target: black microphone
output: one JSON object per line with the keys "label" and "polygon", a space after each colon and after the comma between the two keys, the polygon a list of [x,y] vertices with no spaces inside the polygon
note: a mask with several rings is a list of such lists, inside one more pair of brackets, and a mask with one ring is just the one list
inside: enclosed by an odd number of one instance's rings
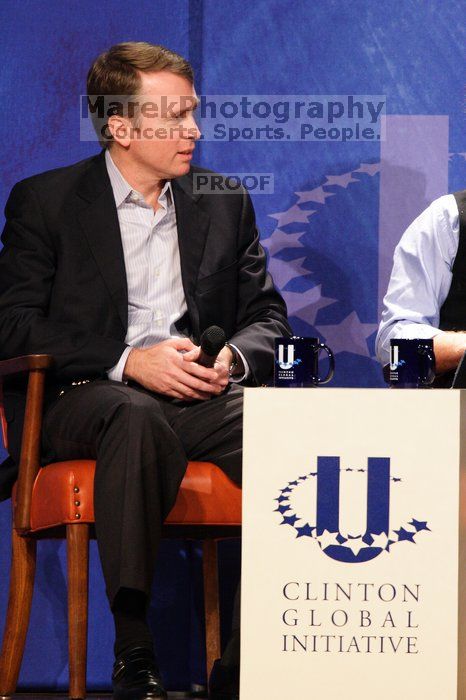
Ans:
{"label": "black microphone", "polygon": [[218,354],[225,345],[226,341],[226,337],[223,329],[217,326],[211,326],[202,333],[200,341],[200,354],[197,363],[205,367],[213,367]]}

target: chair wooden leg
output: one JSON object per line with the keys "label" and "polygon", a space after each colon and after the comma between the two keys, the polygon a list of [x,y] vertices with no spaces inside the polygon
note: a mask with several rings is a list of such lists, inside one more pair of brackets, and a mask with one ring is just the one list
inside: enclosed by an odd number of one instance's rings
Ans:
{"label": "chair wooden leg", "polygon": [[67,525],[67,558],[68,580],[68,627],[69,649],[69,698],[86,698],[87,636],[88,616],[88,581],[89,559],[89,525],[84,523]]}
{"label": "chair wooden leg", "polygon": [[29,621],[34,584],[36,557],[36,541],[32,538],[20,536],[14,528],[12,534],[12,555],[8,604],[0,662],[0,696],[7,697],[15,692],[22,661]]}
{"label": "chair wooden leg", "polygon": [[204,589],[205,620],[206,634],[206,662],[207,677],[208,679],[215,660],[221,656],[220,625],[219,600],[218,573],[217,550],[217,541],[210,539],[203,540],[203,567]]}

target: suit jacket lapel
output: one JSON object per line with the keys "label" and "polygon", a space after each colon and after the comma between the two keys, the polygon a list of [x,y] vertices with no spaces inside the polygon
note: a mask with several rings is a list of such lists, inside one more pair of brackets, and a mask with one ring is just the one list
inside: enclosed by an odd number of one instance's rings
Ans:
{"label": "suit jacket lapel", "polygon": [[80,200],[80,207],[78,213],[78,219],[100,272],[104,280],[122,323],[126,331],[128,322],[128,298],[126,274],[119,222],[113,192],[105,164],[104,151],[91,161],[89,169],[83,177],[78,190],[78,196]]}
{"label": "suit jacket lapel", "polygon": [[209,230],[210,216],[202,210],[197,203],[200,195],[193,194],[191,177],[188,175],[172,181],[177,223],[178,237],[183,285],[189,314],[193,325],[194,337],[199,338],[199,315],[195,299],[195,288]]}
{"label": "suit jacket lapel", "polygon": [[[128,296],[126,274],[119,222],[113,192],[105,164],[104,150],[90,162],[89,169],[83,177],[78,190],[80,202],[78,217],[81,226],[97,265],[101,273],[125,330],[128,323]],[[195,337],[199,337],[199,315],[195,299],[195,287],[204,251],[211,218],[196,204],[201,195],[193,194],[190,174],[172,181],[177,223],[182,279],[187,306]]]}

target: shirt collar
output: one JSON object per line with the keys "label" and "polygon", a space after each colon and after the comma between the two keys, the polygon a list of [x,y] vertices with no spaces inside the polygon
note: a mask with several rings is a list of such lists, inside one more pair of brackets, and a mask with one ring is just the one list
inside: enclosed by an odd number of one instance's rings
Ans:
{"label": "shirt collar", "polygon": [[[107,170],[111,184],[117,209],[123,202],[125,202],[131,193],[134,192],[142,197],[142,195],[131,187],[115,164],[111,156],[108,147],[105,151],[105,158]],[[167,206],[173,204],[173,195],[171,181],[167,180],[159,196],[159,201],[163,200],[167,202]]]}

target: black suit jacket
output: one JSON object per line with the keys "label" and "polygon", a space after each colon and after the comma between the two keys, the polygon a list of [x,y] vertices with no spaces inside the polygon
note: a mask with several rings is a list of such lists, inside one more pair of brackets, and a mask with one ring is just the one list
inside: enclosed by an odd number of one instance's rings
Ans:
{"label": "black suit jacket", "polygon": [[[127,284],[118,215],[102,151],[96,156],[71,166],[43,173],[17,183],[10,194],[5,211],[7,221],[2,236],[3,248],[0,254],[0,355],[3,359],[31,353],[48,353],[55,357],[55,368],[47,379],[46,404],[56,399],[61,388],[76,380],[105,378],[124,350],[127,327]],[[269,381],[273,368],[273,337],[290,334],[285,305],[266,270],[265,254],[259,242],[252,205],[248,193],[199,195],[193,193],[192,174],[203,169],[193,167],[189,174],[172,181],[177,223],[183,285],[188,309],[190,335],[197,343],[203,330],[214,323],[224,329],[228,339],[242,351],[252,372],[247,384],[258,385]],[[17,463],[24,411],[25,383],[21,379],[5,383],[4,400],[9,433],[9,452]],[[10,471],[4,470],[4,477],[12,484],[11,462]],[[2,494],[2,472],[0,468],[0,493],[5,498],[5,486]]]}

